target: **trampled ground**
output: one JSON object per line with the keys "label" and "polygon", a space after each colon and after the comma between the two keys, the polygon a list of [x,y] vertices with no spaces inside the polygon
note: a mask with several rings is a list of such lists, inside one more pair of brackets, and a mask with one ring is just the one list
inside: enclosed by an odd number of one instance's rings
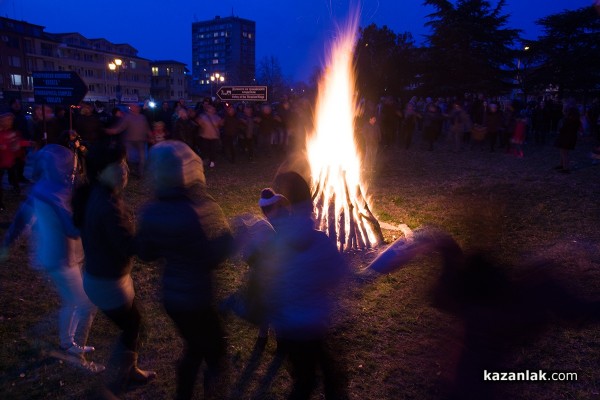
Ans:
{"label": "trampled ground", "polygon": [[[404,268],[367,284],[351,283],[341,300],[333,334],[337,354],[348,370],[348,386],[351,399],[600,399],[600,333],[598,315],[600,276],[600,165],[594,167],[587,156],[595,142],[590,138],[581,138],[573,155],[575,169],[570,175],[555,172],[559,152],[552,146],[527,145],[524,158],[476,147],[453,153],[447,143],[441,142],[433,152],[422,150],[419,143],[409,150],[385,149],[371,182],[372,205],[379,220],[392,225],[407,224],[412,230],[431,224],[450,233],[467,253],[483,254],[472,270],[462,271],[449,278],[436,254],[422,255]],[[26,239],[15,244],[10,258],[0,269],[0,391],[4,399],[93,399],[102,377],[93,376],[44,355],[44,351],[57,347],[56,314],[58,299],[45,279],[28,267]],[[159,302],[160,266],[136,261],[134,277],[138,296],[146,311],[147,327],[139,364],[157,370],[158,380],[128,392],[123,399],[169,399],[174,395],[175,366],[182,344]],[[271,338],[263,352],[253,351],[257,329],[230,315],[223,317],[228,333],[232,399],[283,399],[289,390],[290,376],[275,356],[275,342]],[[242,156],[235,166],[223,161],[207,173],[209,189],[229,217],[245,212],[258,213],[257,198],[262,187],[269,186],[281,160],[260,159],[252,165]],[[484,382],[484,372],[519,372],[528,371],[577,373],[577,381]],[[117,331],[98,313],[89,342],[97,347],[93,360],[107,363]],[[232,260],[217,273],[221,298],[239,288],[246,267]],[[127,200],[136,209],[148,194],[145,183],[134,179],[127,190]],[[6,193],[7,211],[0,216],[3,234],[21,198]],[[378,254],[374,251],[347,256],[355,269],[362,268]],[[388,243],[401,235],[398,231],[383,230]],[[312,398],[323,398],[321,385]]]}

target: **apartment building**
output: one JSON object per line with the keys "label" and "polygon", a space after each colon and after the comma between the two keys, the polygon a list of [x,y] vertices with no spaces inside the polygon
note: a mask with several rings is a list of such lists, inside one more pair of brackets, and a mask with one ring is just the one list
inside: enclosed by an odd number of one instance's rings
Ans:
{"label": "apartment building", "polygon": [[34,102],[34,91],[32,73],[39,71],[75,71],[87,85],[88,91],[85,100],[90,101],[100,100],[106,102],[138,102],[149,98],[151,94],[151,73],[150,60],[138,56],[138,51],[129,44],[117,44],[104,39],[89,39],[78,33],[46,33],[44,27],[26,22],[0,17],[0,101],[7,101],[12,97],[18,97],[27,102]]}
{"label": "apartment building", "polygon": [[192,23],[192,86],[195,91],[214,92],[218,85],[228,84],[233,85],[250,85],[254,83],[255,75],[255,57],[256,29],[254,21],[233,16],[222,18],[218,16],[214,19]]}

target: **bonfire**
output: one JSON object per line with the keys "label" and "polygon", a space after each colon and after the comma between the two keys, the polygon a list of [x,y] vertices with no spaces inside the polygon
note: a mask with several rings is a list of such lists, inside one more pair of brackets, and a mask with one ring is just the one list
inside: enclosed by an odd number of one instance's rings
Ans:
{"label": "bonfire", "polygon": [[340,30],[338,38],[334,41],[326,64],[325,71],[320,81],[316,106],[314,130],[307,138],[307,154],[311,172],[314,209],[318,229],[327,233],[337,244],[340,251],[369,249],[382,244],[384,240],[379,223],[371,210],[367,183],[363,173],[360,151],[355,140],[355,123],[358,111],[358,98],[355,88],[355,76],[353,56],[357,36],[358,18],[354,18],[344,30]]}

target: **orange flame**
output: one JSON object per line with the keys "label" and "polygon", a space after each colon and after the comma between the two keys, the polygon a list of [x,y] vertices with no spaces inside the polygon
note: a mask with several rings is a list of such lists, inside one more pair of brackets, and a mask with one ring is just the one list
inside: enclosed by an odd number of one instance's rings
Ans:
{"label": "orange flame", "polygon": [[317,228],[335,237],[341,250],[345,248],[361,248],[370,247],[379,241],[372,226],[368,222],[373,217],[369,209],[366,184],[362,176],[361,158],[354,134],[354,122],[358,111],[353,58],[357,34],[358,18],[354,18],[334,42],[329,57],[324,74],[321,78],[316,106],[314,130],[307,140],[307,152],[312,178],[313,197],[315,204],[315,214],[317,218]]}

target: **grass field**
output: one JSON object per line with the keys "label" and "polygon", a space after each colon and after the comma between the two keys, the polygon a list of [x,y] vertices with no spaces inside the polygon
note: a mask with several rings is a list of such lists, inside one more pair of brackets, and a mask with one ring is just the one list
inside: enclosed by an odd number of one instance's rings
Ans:
{"label": "grass field", "polygon": [[[370,183],[373,211],[380,221],[391,225],[406,224],[413,230],[430,224],[449,232],[467,253],[485,255],[477,268],[447,279],[437,254],[425,254],[393,274],[382,276],[370,283],[351,283],[341,298],[333,334],[338,357],[347,367],[351,399],[600,399],[600,333],[598,315],[600,276],[600,165],[594,166],[587,156],[595,142],[589,137],[580,139],[573,155],[574,171],[563,175],[552,168],[558,164],[558,151],[552,146],[526,146],[524,158],[469,145],[460,153],[450,152],[450,145],[442,141],[433,152],[422,150],[419,143],[409,150],[385,149]],[[57,347],[56,314],[58,299],[46,279],[28,266],[26,238],[14,244],[9,260],[0,267],[0,397],[4,399],[93,399],[102,379],[46,356],[47,351]],[[135,261],[134,274],[137,295],[145,310],[146,326],[139,364],[158,371],[158,378],[149,385],[128,391],[122,399],[169,399],[174,395],[175,367],[182,346],[170,320],[161,308],[159,296],[160,265]],[[255,351],[256,328],[230,315],[223,317],[228,334],[232,399],[284,399],[292,382],[285,368],[275,356],[275,342],[271,338],[263,352]],[[261,188],[269,186],[281,160],[263,158],[252,164],[242,157],[234,166],[223,160],[206,173],[209,189],[229,218],[244,212],[258,213],[257,199]],[[576,381],[483,382],[484,372],[520,372],[525,371],[576,372]],[[107,363],[117,332],[105,317],[98,313],[89,342],[97,348],[92,360]],[[246,266],[231,260],[217,272],[220,298],[228,295],[241,285]],[[125,195],[134,210],[148,197],[145,181],[133,180]],[[6,192],[7,211],[0,215],[3,234],[22,197]],[[346,255],[356,270],[366,266],[379,251]],[[399,231],[383,229],[388,244],[400,236]],[[312,398],[323,398],[321,385]],[[200,382],[196,397],[201,398]]]}

